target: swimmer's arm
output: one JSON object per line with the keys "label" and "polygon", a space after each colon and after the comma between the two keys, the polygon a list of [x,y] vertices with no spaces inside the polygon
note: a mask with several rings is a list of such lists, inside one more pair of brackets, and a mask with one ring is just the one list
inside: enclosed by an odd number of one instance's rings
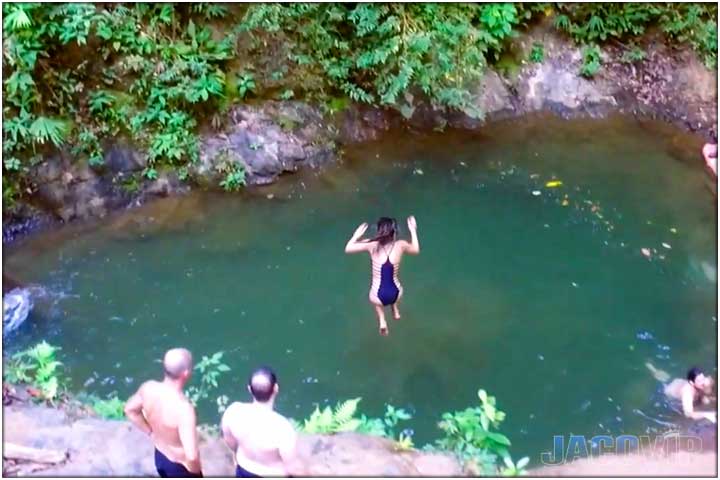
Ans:
{"label": "swimmer's arm", "polygon": [[416,255],[420,253],[420,247],[418,238],[417,233],[417,228],[416,221],[413,215],[408,218],[408,228],[410,232],[411,238],[411,242],[403,241],[403,248],[404,252],[411,254]]}
{"label": "swimmer's arm", "polygon": [[345,249],[345,253],[356,253],[368,250],[372,242],[363,241],[359,241],[360,237],[364,234],[368,227],[367,223],[362,223],[356,230],[347,243]]}
{"label": "swimmer's arm", "polygon": [[683,389],[682,396],[682,406],[684,415],[688,418],[697,420],[706,419],[716,424],[716,416],[715,412],[697,411],[694,410],[694,401],[693,394],[692,390],[688,389]]}
{"label": "swimmer's arm", "polygon": [[125,405],[124,411],[126,418],[139,429],[148,435],[152,435],[152,430],[143,413],[143,401],[142,392],[144,388],[143,384],[138,391],[128,399]]}
{"label": "swimmer's arm", "polygon": [[179,436],[184,452],[188,470],[194,473],[201,473],[201,465],[199,455],[199,451],[196,426],[196,416],[194,408],[188,404],[186,410],[181,415],[178,427]]}

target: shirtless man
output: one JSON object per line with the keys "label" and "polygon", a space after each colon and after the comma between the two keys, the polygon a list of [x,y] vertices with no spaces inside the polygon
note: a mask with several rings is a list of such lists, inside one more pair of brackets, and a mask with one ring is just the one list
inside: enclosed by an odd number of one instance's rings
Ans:
{"label": "shirtless man", "polygon": [[695,403],[709,404],[712,391],[713,381],[711,377],[705,375],[699,368],[695,367],[689,370],[687,374],[687,379],[675,379],[664,387],[664,391],[666,396],[673,399],[681,401],[683,413],[686,417],[697,420],[706,419],[717,424],[717,417],[716,412],[704,411],[695,411]]}
{"label": "shirtless man", "polygon": [[152,380],[145,382],[133,396],[126,402],[125,413],[128,419],[141,430],[150,436],[155,448],[155,464],[160,477],[202,477],[199,455],[196,427],[196,416],[194,408],[183,393],[183,388],[191,375],[193,366],[191,353],[182,347],[168,350],[163,359],[164,377],[162,382]]}
{"label": "shirtless man", "polygon": [[300,463],[296,452],[297,434],[291,423],[284,417],[273,410],[274,402],[279,390],[275,373],[266,366],[253,371],[248,384],[248,389],[253,399],[252,403],[235,402],[227,408],[222,418],[221,427],[225,441],[235,454],[236,466],[236,477],[253,477],[304,476],[304,469]]}

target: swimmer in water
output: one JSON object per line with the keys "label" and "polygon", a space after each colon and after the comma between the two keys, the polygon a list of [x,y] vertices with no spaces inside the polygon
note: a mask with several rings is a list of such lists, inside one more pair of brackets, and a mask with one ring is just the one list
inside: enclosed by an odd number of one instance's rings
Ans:
{"label": "swimmer in water", "polygon": [[686,417],[697,420],[706,419],[713,423],[717,423],[717,417],[716,412],[706,411],[695,411],[695,404],[699,404],[707,405],[713,400],[712,396],[713,378],[704,374],[701,369],[694,367],[688,371],[686,379],[677,378],[665,386],[664,391],[665,395],[672,399],[681,401],[683,413]]}
{"label": "swimmer in water", "polygon": [[718,147],[716,143],[712,144],[708,143],[703,146],[702,152],[705,162],[707,166],[712,172],[715,177],[717,177],[717,167]]}
{"label": "swimmer in water", "polygon": [[346,253],[368,252],[371,258],[372,268],[372,281],[369,294],[369,299],[376,311],[378,318],[380,335],[388,336],[388,328],[385,318],[384,307],[391,305],[394,317],[397,321],[401,317],[398,307],[398,303],[404,292],[398,278],[399,266],[404,253],[416,255],[420,252],[415,216],[411,216],[406,220],[411,237],[411,241],[397,240],[397,225],[395,219],[383,217],[378,220],[376,236],[370,239],[360,239],[369,227],[367,223],[360,224],[344,248]]}

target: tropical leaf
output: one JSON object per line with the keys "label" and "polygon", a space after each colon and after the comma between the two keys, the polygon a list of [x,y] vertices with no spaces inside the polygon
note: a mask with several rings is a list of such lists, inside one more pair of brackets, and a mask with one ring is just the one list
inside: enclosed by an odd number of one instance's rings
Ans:
{"label": "tropical leaf", "polygon": [[31,125],[29,131],[34,141],[43,144],[45,144],[48,140],[56,146],[61,145],[64,141],[68,131],[68,126],[67,122],[56,118],[44,117],[38,117]]}
{"label": "tropical leaf", "polygon": [[12,31],[20,30],[31,26],[33,21],[21,5],[15,5],[15,9],[4,15],[3,25],[5,30]]}
{"label": "tropical leaf", "polygon": [[339,424],[343,424],[350,420],[355,414],[357,410],[357,406],[361,399],[360,397],[354,399],[350,399],[338,404],[336,407],[334,414],[334,421]]}

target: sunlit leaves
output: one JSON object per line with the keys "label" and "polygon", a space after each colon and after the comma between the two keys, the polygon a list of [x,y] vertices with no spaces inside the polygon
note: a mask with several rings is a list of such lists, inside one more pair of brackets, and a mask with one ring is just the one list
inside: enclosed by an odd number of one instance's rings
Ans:
{"label": "sunlit leaves", "polygon": [[59,119],[40,116],[36,118],[30,126],[29,132],[33,139],[36,143],[44,144],[49,141],[57,147],[63,143],[68,132],[68,125],[66,121]]}

